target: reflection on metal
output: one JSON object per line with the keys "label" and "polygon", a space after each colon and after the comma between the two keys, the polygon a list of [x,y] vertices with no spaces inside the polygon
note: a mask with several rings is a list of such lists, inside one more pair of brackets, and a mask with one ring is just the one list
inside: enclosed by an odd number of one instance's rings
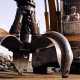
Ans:
{"label": "reflection on metal", "polygon": [[61,7],[60,0],[55,0],[55,3],[56,11],[61,11]]}
{"label": "reflection on metal", "polygon": [[57,31],[58,30],[57,25],[57,18],[56,11],[55,2],[54,1],[56,0],[48,0],[49,7],[50,17],[50,30],[53,31]]}
{"label": "reflection on metal", "polygon": [[47,2],[48,1],[44,0],[45,6],[45,14],[44,12],[45,16],[46,28],[46,32],[50,30],[49,25],[49,16],[47,8]]}
{"label": "reflection on metal", "polygon": [[61,32],[61,11],[60,4],[60,0],[55,0],[57,1],[53,0],[48,0],[49,7],[50,17],[50,30],[53,31]]}
{"label": "reflection on metal", "polygon": [[54,39],[60,46],[62,54],[62,61],[61,61],[62,75],[63,77],[67,76],[68,72],[69,74],[70,69],[73,59],[73,54],[69,43],[67,39],[61,34],[57,32],[51,31],[53,32],[49,32],[43,35],[43,36],[48,37],[50,37]]}

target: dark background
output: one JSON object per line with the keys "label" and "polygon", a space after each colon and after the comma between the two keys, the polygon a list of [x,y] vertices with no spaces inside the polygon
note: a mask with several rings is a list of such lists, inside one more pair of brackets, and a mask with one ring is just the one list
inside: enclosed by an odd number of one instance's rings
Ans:
{"label": "dark background", "polygon": [[70,10],[71,6],[76,6],[77,8],[77,12],[79,12],[80,14],[80,0],[64,0],[64,6],[63,4],[64,8],[64,14],[66,15],[70,14]]}

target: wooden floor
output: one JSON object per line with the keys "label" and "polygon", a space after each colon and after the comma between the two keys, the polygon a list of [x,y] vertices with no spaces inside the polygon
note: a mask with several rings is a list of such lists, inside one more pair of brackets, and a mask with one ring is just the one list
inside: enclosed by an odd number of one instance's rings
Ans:
{"label": "wooden floor", "polygon": [[48,73],[47,75],[43,75],[30,73],[24,73],[23,76],[16,75],[18,74],[13,72],[6,73],[8,72],[3,73],[5,72],[0,72],[0,80],[80,80],[80,75],[78,75],[74,74],[76,75],[70,74],[68,78],[66,78],[62,79],[60,74],[52,73]]}
{"label": "wooden floor", "polygon": [[44,75],[36,74],[30,73],[26,73],[22,75],[24,76],[20,76],[15,73],[0,73],[0,80],[62,80],[61,76],[58,74],[48,73],[50,74]]}

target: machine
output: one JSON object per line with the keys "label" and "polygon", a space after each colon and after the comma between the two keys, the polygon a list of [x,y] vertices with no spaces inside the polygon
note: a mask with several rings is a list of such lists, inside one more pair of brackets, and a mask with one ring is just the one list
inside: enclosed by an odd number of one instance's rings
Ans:
{"label": "machine", "polygon": [[[1,40],[1,45],[5,46],[5,47],[14,52],[13,57],[14,60],[13,61],[16,66],[18,73],[20,73],[20,75],[27,66],[27,62],[25,61],[29,58],[25,59],[25,56],[29,56],[29,53],[32,53],[32,62],[33,72],[36,73],[44,74],[47,73],[47,67],[52,64],[56,67],[56,63],[59,66],[62,73],[62,77],[68,77],[70,70],[71,65],[73,60],[73,53],[69,43],[70,41],[72,47],[72,49],[75,42],[73,37],[79,36],[77,34],[75,35],[67,35],[65,30],[67,30],[66,27],[64,29],[65,24],[62,20],[63,14],[60,7],[60,4],[68,0],[61,1],[59,0],[48,0],[50,16],[50,24],[49,26],[48,19],[48,15],[46,5],[46,3],[45,4],[46,11],[45,13],[46,27],[46,31],[48,31],[44,34],[39,34],[39,30],[37,25],[36,27],[35,12],[35,4],[33,0],[15,0],[17,3],[17,11],[15,19],[13,24],[10,30],[10,35],[5,37]],[[63,6],[65,6],[64,3]],[[47,1],[45,0],[45,2]],[[62,10],[64,10],[63,8]],[[54,18],[55,16],[55,20]],[[68,39],[69,41],[68,43]],[[22,66],[21,64],[22,62]],[[24,66],[23,64],[24,62]]]}

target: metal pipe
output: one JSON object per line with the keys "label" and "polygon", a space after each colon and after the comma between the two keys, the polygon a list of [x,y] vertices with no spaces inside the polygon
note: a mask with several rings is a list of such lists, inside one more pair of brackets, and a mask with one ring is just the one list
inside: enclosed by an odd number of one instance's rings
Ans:
{"label": "metal pipe", "polygon": [[68,77],[69,71],[70,73],[70,69],[73,59],[73,53],[71,49],[70,45],[67,39],[68,38],[66,38],[61,34],[57,32],[53,31],[51,32],[49,32],[42,35],[44,37],[49,37],[54,39],[60,46],[62,55],[61,64],[62,77]]}
{"label": "metal pipe", "polygon": [[49,16],[47,8],[47,2],[48,1],[44,0],[45,8],[45,13],[44,11],[45,16],[45,20],[46,26],[46,32],[50,30],[49,27]]}
{"label": "metal pipe", "polygon": [[56,12],[60,12],[61,10],[60,0],[56,0],[54,1],[55,3]]}
{"label": "metal pipe", "polygon": [[55,0],[48,0],[49,9],[50,17],[50,31],[58,31],[57,21],[56,8],[55,4]]}

